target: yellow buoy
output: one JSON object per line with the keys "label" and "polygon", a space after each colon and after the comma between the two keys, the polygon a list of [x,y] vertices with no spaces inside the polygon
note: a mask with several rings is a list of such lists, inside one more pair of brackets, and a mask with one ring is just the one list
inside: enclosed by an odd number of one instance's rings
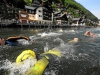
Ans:
{"label": "yellow buoy", "polygon": [[76,31],[72,30],[70,31],[74,32]]}
{"label": "yellow buoy", "polygon": [[63,32],[62,28],[61,30],[60,28],[59,32]]}

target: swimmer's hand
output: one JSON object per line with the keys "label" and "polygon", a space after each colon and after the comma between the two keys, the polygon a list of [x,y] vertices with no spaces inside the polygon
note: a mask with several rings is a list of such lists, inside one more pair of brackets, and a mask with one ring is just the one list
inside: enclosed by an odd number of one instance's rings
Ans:
{"label": "swimmer's hand", "polygon": [[86,35],[86,37],[90,35],[84,34],[85,37]]}

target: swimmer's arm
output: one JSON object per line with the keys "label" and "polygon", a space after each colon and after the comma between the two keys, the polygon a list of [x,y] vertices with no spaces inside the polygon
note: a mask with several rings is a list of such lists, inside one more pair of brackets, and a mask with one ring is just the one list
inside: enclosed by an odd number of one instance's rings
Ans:
{"label": "swimmer's arm", "polygon": [[90,35],[84,34],[85,37],[86,35],[86,37]]}

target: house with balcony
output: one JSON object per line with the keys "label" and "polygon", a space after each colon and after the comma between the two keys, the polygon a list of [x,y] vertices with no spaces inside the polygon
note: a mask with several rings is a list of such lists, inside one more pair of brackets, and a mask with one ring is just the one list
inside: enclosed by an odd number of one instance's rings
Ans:
{"label": "house with balcony", "polygon": [[79,24],[79,22],[80,18],[72,18],[72,25],[70,26],[78,26]]}
{"label": "house with balcony", "polygon": [[98,26],[100,26],[100,20],[99,18]]}
{"label": "house with balcony", "polygon": [[68,23],[67,13],[65,12],[66,13],[62,13],[62,11],[58,11],[54,13],[54,20],[56,21],[56,25],[64,25]]}
{"label": "house with balcony", "polygon": [[[24,14],[23,14],[24,16],[23,17],[19,17],[20,20],[19,20],[21,23],[25,23],[25,22],[22,21],[23,20],[25,21],[26,20],[26,23],[29,23],[30,24],[31,23],[32,24],[33,23],[33,24],[46,24],[49,25],[49,24],[52,24],[52,17],[54,17],[52,16],[52,11],[47,8],[41,5],[37,0],[34,0],[35,2],[34,2],[33,6],[27,6],[27,5],[25,5],[25,10],[24,10]],[[21,15],[23,11],[20,11],[19,15]],[[28,13],[26,14],[26,13]],[[26,16],[25,16],[26,15]]]}
{"label": "house with balcony", "polygon": [[80,24],[79,22],[80,26],[85,26],[86,24],[86,19],[82,18],[80,20]]}
{"label": "house with balcony", "polygon": [[29,17],[28,13],[26,11],[22,10],[20,11],[19,12],[19,19],[18,19],[20,23],[27,24],[25,23],[29,23],[28,17]]}

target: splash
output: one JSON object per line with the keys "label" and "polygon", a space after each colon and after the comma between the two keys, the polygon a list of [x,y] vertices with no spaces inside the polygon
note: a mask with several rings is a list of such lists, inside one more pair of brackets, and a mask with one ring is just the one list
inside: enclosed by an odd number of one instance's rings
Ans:
{"label": "splash", "polygon": [[45,75],[56,75],[55,71],[56,72],[57,71],[52,70],[51,71],[47,71],[46,70]]}
{"label": "splash", "polygon": [[3,61],[2,60],[3,64],[0,69],[0,70],[3,69],[9,72],[7,73],[10,75],[25,75],[26,71],[30,69],[30,67],[34,66],[34,64],[35,64],[37,60],[35,59],[30,59],[32,60],[28,59],[23,62],[23,64],[15,63],[16,62],[11,62],[7,59]]}
{"label": "splash", "polygon": [[25,45],[29,45],[31,43],[27,40],[23,39],[18,39],[20,40],[16,40],[20,43],[18,44]]}
{"label": "splash", "polygon": [[44,52],[48,51],[49,50],[48,47],[49,47],[47,42],[46,45],[44,48]]}
{"label": "splash", "polygon": [[97,37],[100,37],[100,34],[96,34]]}
{"label": "splash", "polygon": [[61,52],[61,56],[67,58],[65,59],[70,59],[71,58],[73,60],[78,61],[79,59],[77,55],[75,55],[76,51],[74,48],[75,45],[73,44],[65,43],[62,39],[58,38],[57,38],[53,40],[55,41],[53,42],[60,42],[60,46],[57,47],[57,50],[58,48]]}
{"label": "splash", "polygon": [[60,46],[64,46],[64,41],[62,39],[58,38],[54,39],[54,42],[57,42],[55,41],[60,42]]}
{"label": "splash", "polygon": [[42,33],[37,34],[41,36],[41,37],[52,36],[56,36],[61,35],[61,33],[57,33],[51,32],[47,33],[46,32]]}

